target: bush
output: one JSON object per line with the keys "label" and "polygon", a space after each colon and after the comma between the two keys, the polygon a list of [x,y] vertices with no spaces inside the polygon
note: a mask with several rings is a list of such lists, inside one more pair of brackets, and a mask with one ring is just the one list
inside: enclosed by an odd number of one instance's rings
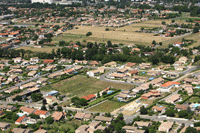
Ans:
{"label": "bush", "polygon": [[106,28],[105,31],[109,31],[109,28]]}

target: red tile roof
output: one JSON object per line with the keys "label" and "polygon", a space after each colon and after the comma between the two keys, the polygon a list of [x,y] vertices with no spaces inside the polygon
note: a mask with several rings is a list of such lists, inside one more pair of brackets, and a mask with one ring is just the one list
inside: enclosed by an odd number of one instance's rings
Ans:
{"label": "red tile roof", "polygon": [[55,60],[47,59],[42,62],[44,63],[53,63],[54,61]]}
{"label": "red tile roof", "polygon": [[181,83],[177,82],[175,82],[169,81],[161,85],[161,87],[168,87],[174,84],[180,85],[179,84]]}
{"label": "red tile roof", "polygon": [[20,117],[15,121],[18,122],[20,123],[22,120],[23,122],[23,119],[27,116],[23,115],[25,116]]}
{"label": "red tile roof", "polygon": [[92,94],[90,94],[90,95],[82,97],[80,98],[83,98],[87,100],[91,100],[91,99],[96,97],[96,95]]}
{"label": "red tile roof", "polygon": [[47,114],[48,111],[38,110],[37,110],[33,113],[36,115],[43,115]]}

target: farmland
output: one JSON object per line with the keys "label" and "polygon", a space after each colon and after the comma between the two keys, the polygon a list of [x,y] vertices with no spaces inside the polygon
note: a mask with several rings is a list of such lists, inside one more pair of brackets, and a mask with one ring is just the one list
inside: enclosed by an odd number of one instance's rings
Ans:
{"label": "farmland", "polygon": [[44,52],[51,53],[52,49],[56,50],[55,51],[60,47],[50,47],[36,48],[30,47],[26,46],[28,47],[24,46],[23,47],[17,48],[17,50],[22,49],[26,50],[30,50],[34,52]]}

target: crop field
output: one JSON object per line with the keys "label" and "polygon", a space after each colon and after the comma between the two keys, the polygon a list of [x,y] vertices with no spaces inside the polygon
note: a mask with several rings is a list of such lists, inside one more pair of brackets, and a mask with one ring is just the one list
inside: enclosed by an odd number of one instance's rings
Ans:
{"label": "crop field", "polygon": [[[146,28],[163,27],[166,25],[161,25],[162,21],[165,21],[167,25],[171,23],[171,19],[167,20],[152,20],[139,23],[136,23],[131,25],[118,28],[111,27],[107,27],[111,30],[107,31],[105,31],[106,27],[88,26],[75,26],[79,29],[75,29],[66,31],[61,35],[57,37],[53,37],[53,42],[57,42],[61,40],[67,41],[67,42],[71,41],[75,42],[78,41],[82,42],[84,40],[94,42],[106,42],[109,40],[113,42],[114,43],[120,43],[129,44],[133,43],[145,45],[151,45],[152,41],[154,40],[157,42],[163,42],[171,39],[171,37],[167,37],[154,36],[154,33],[140,33],[135,31],[140,31],[141,26],[142,27]],[[176,20],[176,23],[182,24],[186,20]],[[92,32],[92,35],[88,37],[89,36],[85,36],[87,32]]]}
{"label": "crop field", "polygon": [[47,47],[37,48],[26,46],[28,47],[22,46],[24,47],[17,48],[17,50],[22,49],[26,50],[30,50],[34,52],[42,52],[51,53],[52,49],[56,50],[55,51],[60,47]]}
{"label": "crop field", "polygon": [[107,88],[107,87],[111,87],[117,89],[129,90],[130,89],[134,86],[130,85],[127,85],[116,83],[102,81],[94,78],[88,78],[84,76],[78,75],[71,78],[64,80],[58,82],[54,84],[51,85],[53,86],[47,86],[42,88],[41,90],[46,91],[55,90],[60,91],[58,92],[62,94],[66,94],[69,96],[78,96],[80,97],[91,94],[95,94],[99,91],[101,91]]}

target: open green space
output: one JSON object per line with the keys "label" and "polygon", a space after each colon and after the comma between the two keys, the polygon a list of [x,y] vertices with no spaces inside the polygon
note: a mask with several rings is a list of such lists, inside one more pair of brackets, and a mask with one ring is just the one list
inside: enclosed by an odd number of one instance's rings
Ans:
{"label": "open green space", "polygon": [[89,111],[100,112],[110,112],[114,111],[114,110],[119,108],[125,105],[127,103],[121,102],[119,102],[115,100],[109,100],[105,102],[94,107],[89,109]]}
{"label": "open green space", "polygon": [[60,94],[65,94],[72,97],[73,96],[78,96],[80,97],[91,94],[94,94],[107,88],[108,87],[109,87],[117,89],[128,90],[132,88],[134,86],[132,85],[128,85],[117,83],[103,81],[93,78],[89,78],[85,76],[79,75],[75,76],[74,76],[68,79],[63,80],[58,82],[54,84],[51,84],[42,88],[41,89],[41,90],[46,91],[56,90],[59,91]]}

